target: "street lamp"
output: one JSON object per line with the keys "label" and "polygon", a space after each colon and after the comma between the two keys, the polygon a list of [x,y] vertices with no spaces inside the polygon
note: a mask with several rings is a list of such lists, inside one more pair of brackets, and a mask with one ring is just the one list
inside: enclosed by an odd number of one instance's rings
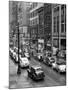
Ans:
{"label": "street lamp", "polygon": [[21,74],[20,62],[19,51],[19,24],[18,22],[16,27],[18,31],[18,68],[17,73],[18,75]]}
{"label": "street lamp", "polygon": [[17,26],[18,36],[18,67],[17,74],[20,75],[21,73],[20,63],[19,50],[19,28],[18,15],[18,4],[17,6],[18,2],[16,5],[16,14],[17,24],[16,28]]}

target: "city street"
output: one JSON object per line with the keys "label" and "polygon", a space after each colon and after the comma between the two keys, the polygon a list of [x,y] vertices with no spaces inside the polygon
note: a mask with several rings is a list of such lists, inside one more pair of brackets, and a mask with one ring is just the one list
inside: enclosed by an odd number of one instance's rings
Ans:
{"label": "city street", "polygon": [[10,71],[9,74],[10,74],[9,81],[9,88],[18,88],[16,89],[21,88],[27,88],[28,86],[28,88],[43,87],[58,86],[62,86],[66,85],[66,79],[65,75],[60,74],[57,72],[53,70],[51,70],[53,69],[40,62],[36,60],[32,57],[30,61],[30,65],[41,65],[44,71],[45,75],[45,77],[43,81],[37,81],[39,82],[34,81],[29,77],[28,76],[27,69],[25,68],[26,69],[21,69],[21,75],[17,75],[17,66],[18,68],[17,64],[14,63],[13,60],[10,59],[9,62],[10,63],[9,68],[10,66],[9,71]]}
{"label": "city street", "polygon": [[[33,2],[14,1],[10,1],[9,4],[9,56],[12,56],[10,57],[9,58],[9,88],[19,89],[22,88],[29,88],[44,87],[63,86],[67,85],[66,84],[66,69],[67,71],[66,64],[66,5],[64,4],[58,4]],[[20,68],[22,67],[29,67],[27,68]],[[21,75],[20,73],[21,70]]]}

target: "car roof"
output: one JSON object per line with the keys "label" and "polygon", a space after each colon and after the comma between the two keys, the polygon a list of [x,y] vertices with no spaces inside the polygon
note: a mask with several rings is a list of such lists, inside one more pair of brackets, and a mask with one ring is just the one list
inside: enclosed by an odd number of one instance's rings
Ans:
{"label": "car roof", "polygon": [[22,60],[28,60],[28,58],[26,57],[21,57]]}
{"label": "car roof", "polygon": [[35,69],[39,68],[43,68],[39,65],[32,65],[34,66],[30,66]]}

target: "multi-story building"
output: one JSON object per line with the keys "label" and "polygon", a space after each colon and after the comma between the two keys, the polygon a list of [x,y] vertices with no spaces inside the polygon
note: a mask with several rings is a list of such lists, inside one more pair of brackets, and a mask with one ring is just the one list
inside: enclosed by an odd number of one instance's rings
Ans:
{"label": "multi-story building", "polygon": [[52,47],[55,46],[53,47],[58,47],[60,49],[66,49],[66,5],[53,5],[52,8]]}
{"label": "multi-story building", "polygon": [[30,28],[30,37],[33,43],[35,43],[37,40],[38,30],[39,20],[38,11],[37,13],[38,8],[39,8],[44,5],[42,3],[34,2],[35,3],[31,3],[30,12],[30,26],[29,24]]}
{"label": "multi-story building", "polygon": [[38,38],[40,39],[44,39],[44,5],[42,8],[41,6],[38,10],[39,21],[38,28]]}
{"label": "multi-story building", "polygon": [[19,3],[18,1],[18,15],[19,29],[19,34],[20,46],[22,47],[25,42],[23,41],[26,41],[27,38],[29,38],[28,29],[28,12],[29,14],[28,10],[30,6],[30,3],[28,2],[24,2],[20,1]]}
{"label": "multi-story building", "polygon": [[[51,45],[51,37],[52,33],[51,35],[52,29],[52,4],[48,3],[45,3],[44,6],[44,36],[45,44],[44,42],[45,48],[49,47],[47,46],[49,42]],[[50,49],[51,49],[51,48],[50,47]]]}
{"label": "multi-story building", "polygon": [[16,39],[17,34],[16,36],[17,31],[16,29],[17,21],[17,8],[16,10],[17,2],[15,1],[9,1],[9,42],[13,42],[13,45],[15,45]]}
{"label": "multi-story building", "polygon": [[[42,39],[43,40],[44,48],[48,47],[47,46],[48,41],[51,42],[51,38],[52,24],[52,4],[46,3],[44,3],[44,5],[38,9],[39,21],[38,34],[39,39]],[[51,46],[50,45],[50,47],[51,47]]]}
{"label": "multi-story building", "polygon": [[[24,38],[24,37],[29,37],[27,30],[28,31],[28,14],[29,13],[27,9],[30,7],[30,3],[29,2],[23,2],[21,1],[19,2],[19,1],[9,1],[9,16],[10,18],[9,19],[11,19],[9,20],[9,25],[10,25],[10,31],[9,31],[10,35],[9,36],[12,38],[12,40],[15,40],[15,41],[13,41],[14,42],[14,46],[17,46],[18,47],[18,28],[19,28],[19,41],[20,41],[20,46],[23,43],[22,38]],[[13,38],[11,36],[14,35]],[[16,37],[16,40],[15,40]],[[19,26],[18,25],[19,24]],[[19,27],[17,28],[17,27]],[[13,34],[11,35],[11,34]],[[26,34],[24,35],[24,34]],[[26,29],[25,28],[26,28]]]}

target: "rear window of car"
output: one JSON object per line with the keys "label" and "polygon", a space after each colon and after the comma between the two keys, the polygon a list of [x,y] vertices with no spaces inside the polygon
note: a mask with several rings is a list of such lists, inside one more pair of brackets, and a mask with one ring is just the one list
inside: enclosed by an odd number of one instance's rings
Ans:
{"label": "rear window of car", "polygon": [[42,68],[37,68],[34,70],[38,71],[42,71]]}

